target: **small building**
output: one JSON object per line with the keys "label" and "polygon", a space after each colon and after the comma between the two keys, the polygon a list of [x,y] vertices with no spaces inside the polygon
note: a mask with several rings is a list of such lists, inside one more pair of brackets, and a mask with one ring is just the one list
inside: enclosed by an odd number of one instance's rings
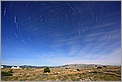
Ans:
{"label": "small building", "polygon": [[18,66],[15,68],[19,69],[21,67]]}
{"label": "small building", "polygon": [[15,67],[16,66],[12,66],[11,69],[21,69],[19,66]]}
{"label": "small building", "polygon": [[1,68],[4,68],[2,65]]}
{"label": "small building", "polygon": [[12,65],[11,69],[15,69],[14,65],[13,67]]}

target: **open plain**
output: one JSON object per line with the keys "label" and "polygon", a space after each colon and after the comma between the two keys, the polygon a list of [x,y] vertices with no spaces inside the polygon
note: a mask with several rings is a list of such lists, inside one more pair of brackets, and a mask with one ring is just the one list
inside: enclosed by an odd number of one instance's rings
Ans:
{"label": "open plain", "polygon": [[7,76],[1,75],[1,80],[4,81],[121,81],[121,66],[109,66],[105,67],[99,68],[94,67],[82,68],[50,68],[50,73],[43,73],[44,69],[45,68],[26,68],[18,69],[4,68],[0,70],[3,72],[7,72],[11,70],[12,71],[11,74],[12,74],[11,76]]}

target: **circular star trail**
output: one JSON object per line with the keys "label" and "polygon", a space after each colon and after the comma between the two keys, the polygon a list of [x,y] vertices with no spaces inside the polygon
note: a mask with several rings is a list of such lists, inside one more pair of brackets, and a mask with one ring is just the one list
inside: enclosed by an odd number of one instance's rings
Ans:
{"label": "circular star trail", "polygon": [[[52,65],[57,65],[57,64],[54,59],[60,60],[59,64],[68,63],[72,63],[77,60],[80,63],[84,62],[88,63],[93,62],[98,60],[94,60],[99,58],[101,59],[105,57],[107,63],[107,61],[113,52],[115,52],[119,53],[120,45],[120,19],[121,14],[120,10],[121,10],[120,2],[107,2],[98,1],[100,2],[90,1],[92,2],[86,1],[10,1],[2,2],[2,12],[1,10],[2,16],[2,50],[3,53],[2,58],[4,63],[9,63],[6,61],[11,61],[9,64],[21,64],[26,60],[28,65],[30,61],[32,65],[36,63],[35,59],[36,60],[42,62],[41,64],[45,65],[48,63]],[[115,58],[119,60],[119,55]],[[18,58],[18,62],[14,63],[13,61],[17,61]],[[32,61],[28,60],[32,58]],[[99,60],[98,63],[102,63]],[[46,59],[48,62],[44,61]],[[23,62],[19,62],[19,61],[23,61]],[[100,55],[103,54],[105,55]],[[72,60],[74,61],[69,61]]]}

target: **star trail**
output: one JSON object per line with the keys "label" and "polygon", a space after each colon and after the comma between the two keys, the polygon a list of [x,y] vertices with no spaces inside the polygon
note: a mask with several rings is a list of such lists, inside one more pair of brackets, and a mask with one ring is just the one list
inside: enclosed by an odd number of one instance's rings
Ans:
{"label": "star trail", "polygon": [[13,65],[34,65],[41,66],[46,65],[51,66],[68,64],[72,63],[99,64],[121,65],[121,35],[121,2],[119,1],[2,1],[1,4],[1,18],[2,16],[1,22],[2,44],[2,54],[1,58],[2,60],[2,64]]}

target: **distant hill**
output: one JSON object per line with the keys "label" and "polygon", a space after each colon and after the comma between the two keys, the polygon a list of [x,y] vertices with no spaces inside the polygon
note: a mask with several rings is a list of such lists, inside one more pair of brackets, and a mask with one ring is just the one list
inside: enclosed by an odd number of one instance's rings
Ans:
{"label": "distant hill", "polygon": [[[18,67],[24,68],[45,68],[47,66],[33,66],[27,65],[23,65]],[[5,68],[11,68],[13,66],[7,65],[0,65],[3,66]],[[16,65],[13,67],[17,67]],[[52,67],[51,66],[51,68],[52,68]]]}
{"label": "distant hill", "polygon": [[[56,66],[48,66],[51,68],[56,68],[54,67],[59,68],[87,68],[97,66],[102,66],[104,65],[91,64],[66,64],[68,65]],[[19,67],[24,68],[45,68],[47,66],[31,66],[27,65],[23,65]],[[1,65],[5,68],[11,68],[13,66],[5,65]],[[17,67],[16,65],[15,67]]]}
{"label": "distant hill", "polygon": [[68,64],[60,67],[69,68],[85,68],[97,66],[103,66],[103,65],[91,64]]}
{"label": "distant hill", "polygon": [[13,66],[5,65],[0,65],[3,66],[5,68],[11,68]]}

